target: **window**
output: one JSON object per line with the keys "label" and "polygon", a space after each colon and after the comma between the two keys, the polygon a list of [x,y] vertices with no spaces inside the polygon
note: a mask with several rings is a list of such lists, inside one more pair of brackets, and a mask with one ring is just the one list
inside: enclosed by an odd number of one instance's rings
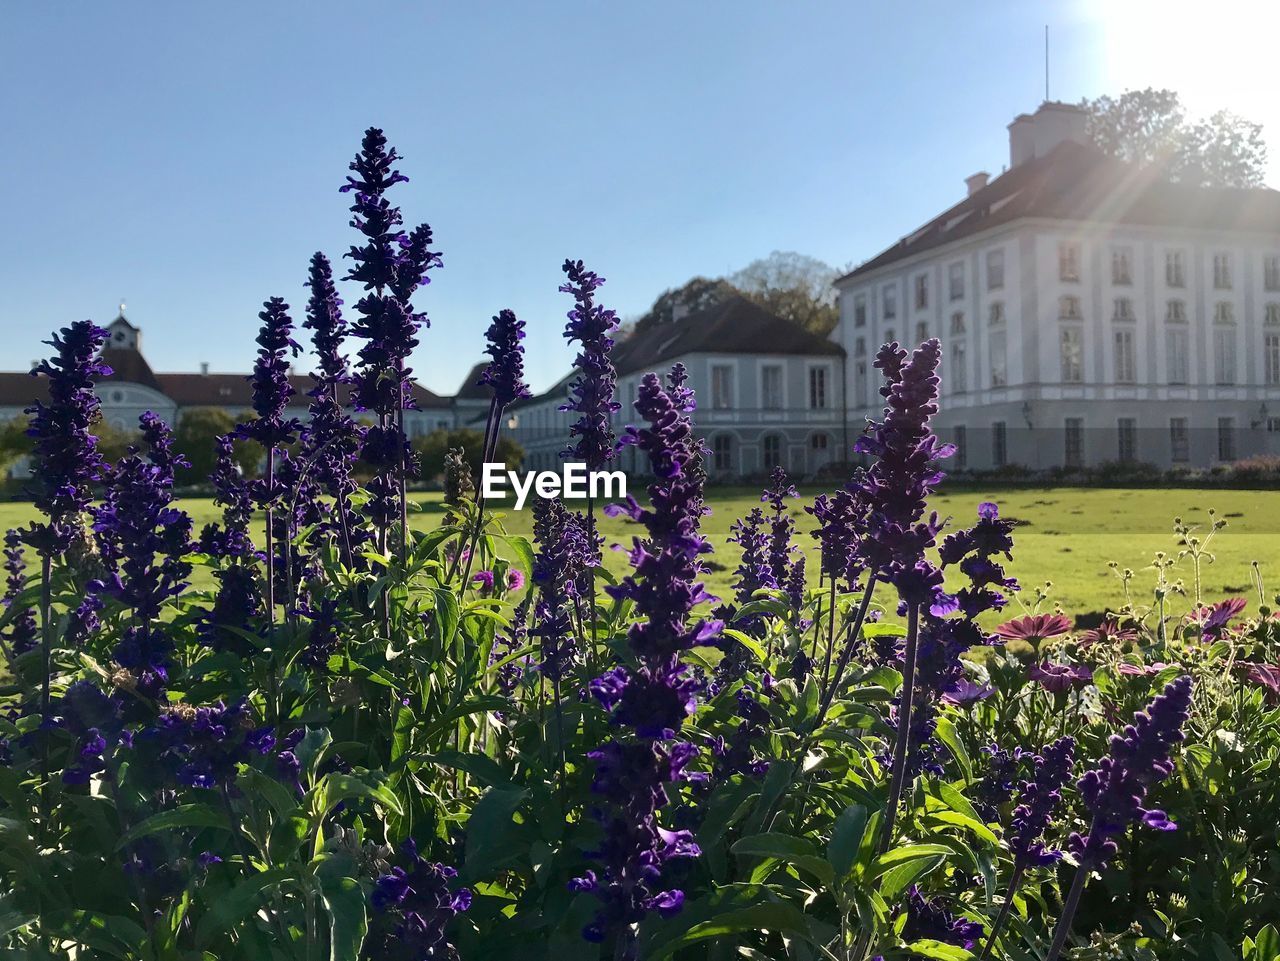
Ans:
{"label": "window", "polygon": [[1264,378],[1267,385],[1280,385],[1280,334],[1269,333],[1264,336]]}
{"label": "window", "polygon": [[867,365],[865,361],[860,361],[856,363],[855,372],[855,386],[857,406],[861,408],[867,406],[868,387],[867,370]]}
{"label": "window", "polygon": [[949,297],[952,301],[960,299],[964,297],[964,270],[962,262],[951,263],[948,269],[948,281]]}
{"label": "window", "polygon": [[1060,243],[1059,248],[1059,270],[1060,280],[1066,282],[1074,282],[1080,280],[1080,249],[1078,244],[1072,243]]}
{"label": "window", "polygon": [[1218,460],[1223,461],[1233,461],[1237,458],[1234,417],[1219,417],[1217,421],[1218,451]]}
{"label": "window", "polygon": [[1180,300],[1170,300],[1167,306],[1166,323],[1187,323],[1186,305],[1184,301]]}
{"label": "window", "polygon": [[1136,364],[1134,331],[1130,329],[1119,329],[1114,332],[1115,352],[1115,381],[1120,384],[1132,384],[1136,382]]}
{"label": "window", "polygon": [[1062,328],[1060,336],[1061,368],[1061,378],[1063,383],[1081,383],[1083,379],[1083,356],[1082,331],[1080,327],[1068,326]]}
{"label": "window", "polygon": [[731,409],[734,405],[733,366],[725,364],[716,364],[711,366],[712,392],[712,409],[723,410]]}
{"label": "window", "polygon": [[761,407],[767,410],[779,410],[783,408],[783,369],[781,365],[771,364],[761,366]]}
{"label": "window", "polygon": [[989,342],[990,364],[990,382],[992,387],[1001,387],[1007,385],[1007,356],[1006,335],[1002,330],[991,333]]}
{"label": "window", "polygon": [[855,297],[854,304],[854,325],[858,327],[865,326],[867,315],[866,295],[860,294]]}
{"label": "window", "polygon": [[864,337],[857,337],[855,343],[854,356],[866,356],[866,341]]}
{"label": "window", "polygon": [[883,289],[882,294],[882,315],[884,319],[891,319],[896,317],[897,309],[897,286],[888,286]]}
{"label": "window", "polygon": [[928,305],[928,274],[920,274],[915,277],[914,293],[915,292],[914,300],[916,309],[925,309]]}
{"label": "window", "polygon": [[1119,461],[1123,463],[1131,463],[1137,460],[1137,435],[1136,420],[1132,418],[1119,418],[1117,424],[1117,441],[1118,445],[1117,456]]}
{"label": "window", "polygon": [[1005,422],[999,421],[993,423],[991,429],[992,453],[992,466],[998,468],[1007,465],[1007,432]]}
{"label": "window", "polygon": [[782,462],[781,452],[782,448],[780,436],[775,435],[766,435],[763,440],[763,466],[766,471],[781,466]]}
{"label": "window", "polygon": [[989,326],[996,327],[1004,326],[1005,322],[1005,316],[1004,305],[1002,301],[997,301],[990,304],[989,311]]}
{"label": "window", "polygon": [[732,436],[721,434],[714,437],[713,442],[713,456],[714,468],[718,471],[732,470]]}
{"label": "window", "polygon": [[1187,418],[1183,417],[1170,418],[1170,429],[1171,461],[1178,463],[1189,461],[1189,431]]}
{"label": "window", "polygon": [[1280,303],[1269,303],[1265,306],[1264,323],[1267,326],[1280,326]]}
{"label": "window", "polygon": [[1214,357],[1215,383],[1219,385],[1234,385],[1236,381],[1236,338],[1234,329],[1227,328],[1214,330]]}
{"label": "window", "polygon": [[1273,291],[1280,290],[1280,255],[1269,255],[1264,258],[1264,288],[1268,291]]}
{"label": "window", "polygon": [[1181,251],[1167,251],[1166,256],[1166,286],[1180,288],[1185,286],[1185,280],[1183,254]]}
{"label": "window", "polygon": [[918,345],[929,339],[929,327],[927,321],[921,321],[916,324],[915,331],[915,340]]}
{"label": "window", "polygon": [[1189,381],[1189,338],[1186,330],[1170,330],[1167,334],[1167,356],[1168,366],[1167,377],[1168,383],[1176,385],[1186,385]]}
{"label": "window", "polygon": [[952,392],[962,393],[967,390],[967,374],[966,345],[962,342],[958,342],[951,345],[951,365],[948,373],[951,379]]}
{"label": "window", "polygon": [[1213,256],[1213,267],[1214,275],[1213,284],[1215,289],[1230,289],[1232,285],[1229,254],[1220,253]]}
{"label": "window", "polygon": [[963,425],[958,425],[953,428],[953,443],[955,448],[954,461],[955,466],[959,469],[964,469],[967,465],[967,428]]}
{"label": "window", "polygon": [[1111,255],[1112,281],[1113,285],[1130,285],[1132,281],[1131,264],[1132,254],[1130,248],[1114,248]]}
{"label": "window", "polygon": [[884,333],[884,341],[890,343],[895,342],[895,333],[893,328],[887,328]]}
{"label": "window", "polygon": [[1227,325],[1234,324],[1235,320],[1233,304],[1229,302],[1216,302],[1214,310],[1214,324]]}
{"label": "window", "polygon": [[956,312],[951,315],[950,332],[952,336],[962,335],[966,333],[965,315],[961,312]]}
{"label": "window", "polygon": [[809,408],[817,410],[827,408],[827,379],[828,371],[826,367],[816,366],[809,369]]}
{"label": "window", "polygon": [[1060,319],[1064,319],[1077,320],[1082,319],[1082,315],[1079,297],[1067,295],[1059,298],[1059,315]]}
{"label": "window", "polygon": [[815,451],[827,451],[829,444],[829,438],[827,434],[823,433],[814,433],[810,439],[810,446]]}
{"label": "window", "polygon": [[1004,250],[994,250],[988,252],[986,256],[987,290],[1003,289],[1004,285]]}
{"label": "window", "polygon": [[1064,426],[1064,465],[1069,468],[1078,468],[1083,466],[1084,459],[1083,450],[1083,420],[1079,418],[1066,418]]}
{"label": "window", "polygon": [[1117,321],[1122,321],[1126,322],[1136,320],[1133,305],[1131,298],[1117,298],[1114,302],[1114,312],[1113,319]]}

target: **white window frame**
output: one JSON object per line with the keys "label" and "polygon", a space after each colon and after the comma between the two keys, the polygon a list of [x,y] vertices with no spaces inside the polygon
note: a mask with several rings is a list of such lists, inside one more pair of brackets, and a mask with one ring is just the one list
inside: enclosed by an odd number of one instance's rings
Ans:
{"label": "white window frame", "polygon": [[[827,362],[809,361],[806,365],[805,382],[806,398],[805,396],[806,405],[809,410],[834,410],[832,392],[834,381],[833,365]],[[823,371],[823,394],[825,403],[821,406],[813,406],[813,384],[812,379],[814,370]]]}
{"label": "white window frame", "polygon": [[[787,409],[787,390],[786,363],[770,359],[762,359],[757,362],[757,393],[760,411],[767,411],[780,412]],[[765,378],[766,370],[778,370],[778,404],[774,406],[766,403]]]}
{"label": "white window frame", "polygon": [[[987,273],[987,291],[1003,289],[1005,285],[1005,252],[1002,247],[986,252],[985,264]],[[993,271],[993,263],[997,269]]]}
{"label": "white window frame", "polygon": [[1113,332],[1113,360],[1115,383],[1120,384],[1135,384],[1137,380],[1137,364],[1136,331],[1131,328],[1116,328]]}
{"label": "white window frame", "polygon": [[963,261],[954,261],[948,265],[948,300],[953,302],[965,298],[965,286],[964,265]]}
{"label": "white window frame", "polygon": [[[710,383],[711,403],[710,407],[712,411],[731,411],[740,410],[738,364],[734,361],[729,359],[708,359],[708,374]],[[729,405],[725,406],[718,403],[716,387],[716,371],[719,367],[729,370]]]}

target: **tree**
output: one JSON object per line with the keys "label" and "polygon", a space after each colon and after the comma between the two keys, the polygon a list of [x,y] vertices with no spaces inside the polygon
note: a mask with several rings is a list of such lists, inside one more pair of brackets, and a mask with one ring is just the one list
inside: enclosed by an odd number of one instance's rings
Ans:
{"label": "tree", "polygon": [[139,431],[117,428],[104,419],[99,421],[93,428],[93,432],[97,438],[97,449],[109,464],[115,464],[128,453],[129,448],[139,441]]}
{"label": "tree", "polygon": [[1168,180],[1199,186],[1261,187],[1267,159],[1267,150],[1260,125],[1225,110],[1195,121],[1188,120],[1176,91],[1149,88],[1126,92],[1116,98],[1104,96],[1080,103],[1088,114],[1088,132],[1094,144],[1110,156],[1143,166],[1158,166]]}
{"label": "tree", "polygon": [[0,425],[0,468],[6,472],[19,459],[30,454],[33,448],[33,440],[27,433],[29,418],[25,415],[20,415]]}
{"label": "tree", "polygon": [[755,260],[726,279],[746,297],[772,313],[814,333],[825,336],[833,329],[838,319],[833,283],[837,276],[835,268],[813,257],[795,252],[774,251],[768,257]]}
{"label": "tree", "polygon": [[[196,484],[207,481],[216,463],[216,441],[218,437],[235,429],[237,419],[220,408],[196,408],[183,413],[174,433],[174,449],[190,462],[191,467],[179,476],[179,483]],[[233,445],[232,456],[246,476],[254,476],[261,456],[260,451],[252,442],[238,441]]]}
{"label": "tree", "polygon": [[634,322],[634,331],[639,334],[655,326],[675,322],[677,317],[700,312],[714,307],[741,293],[724,278],[711,279],[697,275],[680,287],[666,290],[654,302],[650,309]]}
{"label": "tree", "polygon": [[[419,458],[422,479],[434,480],[443,476],[446,456],[450,448],[461,448],[477,484],[481,475],[484,435],[473,429],[464,428],[453,430],[438,429],[413,441],[413,447]],[[524,457],[523,448],[510,437],[500,437],[496,448],[494,462],[505,464],[508,469],[516,469]]]}

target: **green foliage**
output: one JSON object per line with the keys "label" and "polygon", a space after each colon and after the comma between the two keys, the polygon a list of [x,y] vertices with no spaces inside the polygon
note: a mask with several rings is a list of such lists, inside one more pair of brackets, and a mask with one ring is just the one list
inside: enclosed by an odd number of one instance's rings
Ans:
{"label": "green foliage", "polygon": [[[449,450],[457,448],[462,450],[473,477],[478,479],[481,475],[484,436],[481,432],[468,428],[450,430],[439,429],[413,441],[413,447],[419,458],[422,478],[430,480],[438,480],[444,477],[446,460]],[[518,467],[524,456],[523,448],[510,437],[500,437],[496,447],[494,461],[505,464],[509,470]]]}
{"label": "green foliage", "polygon": [[[233,431],[237,423],[249,420],[251,415],[246,414],[237,419],[220,408],[196,408],[184,411],[174,431],[174,449],[189,461],[191,467],[179,474],[178,484],[199,483],[210,476],[216,461],[215,439]],[[250,441],[237,441],[233,446],[233,458],[246,476],[256,476],[262,452]]]}

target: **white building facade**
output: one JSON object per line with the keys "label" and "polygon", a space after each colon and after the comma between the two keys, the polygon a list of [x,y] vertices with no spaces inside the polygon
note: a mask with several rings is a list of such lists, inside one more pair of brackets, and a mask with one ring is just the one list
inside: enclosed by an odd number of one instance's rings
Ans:
{"label": "white building facade", "polygon": [[985,173],[969,178],[966,200],[838,281],[840,319],[833,336],[847,351],[850,419],[855,425],[881,409],[874,353],[888,340],[911,346],[936,335],[943,349],[939,434],[958,446],[954,469],[991,470],[1017,464],[1034,469],[1093,467],[1111,461],[1206,467],[1259,454],[1280,454],[1280,194],[1269,190],[1221,190],[1168,184],[1084,146],[1083,114],[1066,104],[1044,104],[1034,117],[1022,116],[1010,126],[1012,167],[989,184]]}

